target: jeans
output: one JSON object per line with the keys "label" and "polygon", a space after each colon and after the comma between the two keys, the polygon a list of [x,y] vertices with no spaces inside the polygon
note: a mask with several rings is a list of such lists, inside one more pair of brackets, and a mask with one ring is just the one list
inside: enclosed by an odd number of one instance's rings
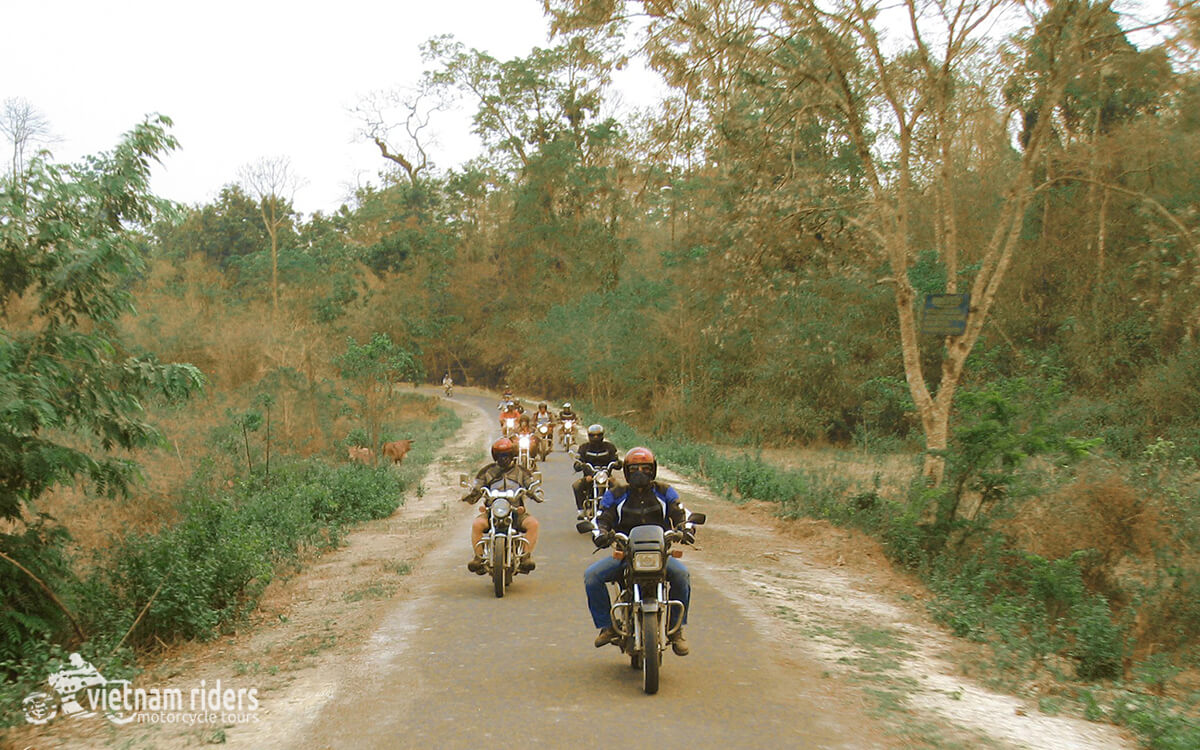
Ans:
{"label": "jeans", "polygon": [[[600,629],[612,627],[611,612],[611,603],[606,583],[620,581],[623,575],[623,569],[627,562],[608,556],[590,565],[585,572],[584,579],[589,609],[595,626]],[[682,622],[686,624],[690,598],[690,573],[684,564],[674,557],[667,557],[666,573],[670,598],[682,602],[684,608]],[[674,627],[674,620],[669,626]]]}

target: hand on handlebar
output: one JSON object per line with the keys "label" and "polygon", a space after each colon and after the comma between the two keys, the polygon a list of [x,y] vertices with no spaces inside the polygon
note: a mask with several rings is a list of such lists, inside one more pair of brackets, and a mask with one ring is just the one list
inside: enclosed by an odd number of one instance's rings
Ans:
{"label": "hand on handlebar", "polygon": [[605,548],[610,546],[614,540],[613,532],[605,530],[606,531],[601,531],[593,535],[593,542],[597,548]]}

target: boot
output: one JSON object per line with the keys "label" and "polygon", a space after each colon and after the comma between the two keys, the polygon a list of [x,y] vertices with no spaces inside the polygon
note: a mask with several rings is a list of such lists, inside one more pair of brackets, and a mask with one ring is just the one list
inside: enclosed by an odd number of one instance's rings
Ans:
{"label": "boot", "polygon": [[620,638],[619,634],[611,626],[601,629],[594,642],[595,648],[600,648],[611,643],[617,642]]}
{"label": "boot", "polygon": [[675,654],[681,656],[685,656],[690,653],[690,649],[687,643],[681,625],[681,627],[668,637],[670,643]]}

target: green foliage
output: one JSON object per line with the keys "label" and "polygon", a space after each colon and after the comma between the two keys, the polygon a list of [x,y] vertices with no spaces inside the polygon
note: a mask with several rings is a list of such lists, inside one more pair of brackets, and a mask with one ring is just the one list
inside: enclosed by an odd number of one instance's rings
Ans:
{"label": "green foliage", "polygon": [[23,182],[5,181],[0,190],[0,245],[0,298],[10,302],[24,296],[37,302],[27,323],[18,326],[6,315],[0,341],[0,518],[17,519],[23,503],[32,503],[50,487],[83,475],[109,495],[123,491],[137,470],[133,461],[112,454],[113,449],[133,449],[155,444],[160,433],[142,419],[144,399],[159,398],[179,402],[201,386],[201,373],[189,365],[163,365],[151,354],[126,355],[111,325],[133,305],[127,282],[143,268],[140,246],[130,227],[146,226],[164,206],[148,192],[150,162],[176,145],[166,131],[169,121],[160,117],[134,128],[113,153],[94,157],[79,166],[57,166],[34,158]]}
{"label": "green foliage", "polygon": [[258,205],[237,185],[224,186],[213,203],[187,210],[178,221],[156,227],[163,254],[171,258],[184,258],[191,254],[198,253],[218,263],[222,268],[229,267],[240,258],[263,252],[269,247],[269,239],[263,225]]}
{"label": "green foliage", "polygon": [[29,650],[41,641],[73,636],[63,613],[32,578],[13,563],[18,563],[57,593],[62,593],[64,584],[73,580],[64,546],[68,540],[65,530],[48,524],[42,518],[19,533],[0,533],[0,550],[12,560],[0,559],[0,670],[21,661]]}
{"label": "green foliage", "polygon": [[1068,435],[1054,416],[1053,410],[1063,395],[1062,375],[1051,368],[1027,377],[999,378],[977,388],[963,388],[957,393],[956,406],[959,419],[951,446],[946,453],[946,483],[921,501],[937,503],[936,529],[943,538],[960,523],[960,509],[968,491],[978,493],[981,513],[991,512],[1013,495],[1021,478],[1019,471],[1028,459],[1035,456],[1051,456],[1058,465],[1067,465],[1080,459],[1100,444],[1099,440],[1081,440]]}
{"label": "green foliage", "polygon": [[293,566],[304,549],[319,551],[338,544],[347,525],[391,514],[398,505],[404,488],[397,476],[386,468],[374,469],[351,465],[331,466],[319,461],[289,461],[278,467],[270,485],[264,485],[259,476],[237,482],[229,494],[215,498],[198,492],[187,501],[183,521],[158,533],[129,535],[105,554],[83,586],[90,630],[109,632],[129,627],[137,614],[153,596],[154,600],[129,642],[135,644],[211,637],[253,609],[263,589],[282,566]]}

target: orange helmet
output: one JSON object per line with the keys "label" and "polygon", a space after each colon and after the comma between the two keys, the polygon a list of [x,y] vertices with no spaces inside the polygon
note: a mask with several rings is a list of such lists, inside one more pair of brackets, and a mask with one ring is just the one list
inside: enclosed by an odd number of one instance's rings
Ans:
{"label": "orange helmet", "polygon": [[517,449],[513,441],[508,438],[500,438],[493,443],[491,449],[491,454],[495,462],[506,468],[515,461],[517,453]]}
{"label": "orange helmet", "polygon": [[[650,466],[649,475],[651,479],[655,479],[657,472],[657,461],[652,451],[645,447],[638,446],[631,449],[627,452],[623,461],[623,472],[627,481],[630,481],[631,466]],[[640,469],[639,472],[645,471]]]}

